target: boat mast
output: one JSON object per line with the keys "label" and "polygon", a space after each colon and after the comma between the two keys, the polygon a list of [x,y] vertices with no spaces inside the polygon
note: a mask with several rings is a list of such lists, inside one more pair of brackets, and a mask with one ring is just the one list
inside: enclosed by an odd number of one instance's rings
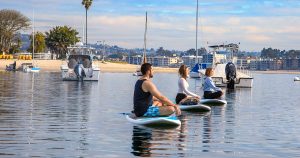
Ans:
{"label": "boat mast", "polygon": [[143,58],[142,64],[147,62],[146,55],[146,47],[147,49],[146,45],[146,41],[147,27],[147,11],[146,14],[146,19],[145,26],[144,39],[144,45]]}
{"label": "boat mast", "polygon": [[197,46],[198,40],[198,0],[197,1],[196,14],[196,60],[198,64],[198,44]]}
{"label": "boat mast", "polygon": [[32,38],[32,43],[33,41],[32,46],[33,49],[32,54],[32,60],[34,60],[34,56],[35,50],[34,51],[35,43],[35,39],[34,26],[34,9],[33,12],[33,22],[32,31],[33,29]]}

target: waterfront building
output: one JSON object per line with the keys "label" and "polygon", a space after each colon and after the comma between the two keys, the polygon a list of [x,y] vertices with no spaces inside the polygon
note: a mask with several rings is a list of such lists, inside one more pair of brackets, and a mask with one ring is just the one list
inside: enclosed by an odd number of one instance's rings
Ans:
{"label": "waterfront building", "polygon": [[278,70],[283,69],[283,60],[279,59],[258,59],[256,60],[252,60],[250,63],[250,69],[253,70],[264,70],[262,71],[269,70]]}
{"label": "waterfront building", "polygon": [[248,59],[237,59],[236,62],[236,66],[239,68],[245,69],[249,69],[250,67],[250,61],[252,60]]}
{"label": "waterfront building", "polygon": [[183,64],[188,65],[186,66],[192,67],[197,63],[202,63],[202,58],[204,57],[200,56],[197,56],[197,57],[193,55],[189,56],[182,56],[181,58],[183,62]]}
{"label": "waterfront building", "polygon": [[300,69],[300,59],[298,58],[294,58],[296,59],[284,59],[283,62],[283,69],[288,70],[295,70]]}
{"label": "waterfront building", "polygon": [[[179,62],[179,58],[177,57],[167,57],[163,56],[149,57],[150,56],[146,57],[148,63],[150,63],[154,66],[161,67],[170,67],[168,66],[173,65]],[[126,57],[126,61],[131,64],[134,64],[139,65],[141,63],[142,59],[143,58],[139,55],[131,57]]]}

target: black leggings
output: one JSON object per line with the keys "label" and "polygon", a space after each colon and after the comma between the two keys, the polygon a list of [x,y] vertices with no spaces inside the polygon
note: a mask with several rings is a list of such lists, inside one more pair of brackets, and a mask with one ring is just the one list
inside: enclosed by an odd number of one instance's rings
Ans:
{"label": "black leggings", "polygon": [[187,97],[187,95],[183,93],[177,93],[176,98],[176,104],[179,104],[179,102]]}
{"label": "black leggings", "polygon": [[221,97],[223,93],[222,91],[213,92],[209,91],[205,91],[204,94],[204,98],[207,99],[216,99]]}

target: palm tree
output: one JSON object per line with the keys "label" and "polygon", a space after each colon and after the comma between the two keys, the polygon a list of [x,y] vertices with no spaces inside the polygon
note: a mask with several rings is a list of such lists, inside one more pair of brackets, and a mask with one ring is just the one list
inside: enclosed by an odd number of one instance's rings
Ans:
{"label": "palm tree", "polygon": [[93,0],[82,0],[82,5],[85,7],[86,11],[86,46],[87,44],[87,12],[90,7],[92,4]]}

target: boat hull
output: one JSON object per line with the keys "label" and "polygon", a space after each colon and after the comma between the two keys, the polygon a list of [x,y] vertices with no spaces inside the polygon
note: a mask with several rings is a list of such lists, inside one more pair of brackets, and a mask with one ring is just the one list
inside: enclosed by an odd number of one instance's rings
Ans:
{"label": "boat hull", "polygon": [[[226,78],[225,71],[225,64],[218,64],[215,68],[215,72],[214,76],[211,77],[213,81],[217,87],[227,87],[227,84],[228,82]],[[246,74],[238,71],[237,74],[238,74],[235,80],[235,85],[233,85],[237,88],[252,88],[253,86],[253,82],[254,78],[249,75]],[[202,70],[200,71],[202,80],[202,84],[204,83],[205,75],[205,70]]]}
{"label": "boat hull", "polygon": [[[250,78],[238,78],[235,82],[235,87],[240,88],[252,88],[253,86],[253,78],[249,77]],[[217,87],[226,87],[227,85],[227,81],[223,80],[225,79],[221,77],[212,77],[213,82],[214,82]]]}
{"label": "boat hull", "polygon": [[40,70],[40,68],[36,67],[32,67],[34,68],[31,68],[30,72],[39,72]]}
{"label": "boat hull", "polygon": [[135,72],[134,71],[133,76],[143,76],[141,72],[139,71]]}
{"label": "boat hull", "polygon": [[190,72],[189,76],[192,78],[201,78],[201,74],[198,72]]}
{"label": "boat hull", "polygon": [[[63,69],[62,67],[61,72],[61,73],[63,81],[77,81],[79,80],[73,69]],[[98,81],[100,76],[100,69],[96,68],[93,68],[92,75],[84,77],[82,80],[85,81]]]}

